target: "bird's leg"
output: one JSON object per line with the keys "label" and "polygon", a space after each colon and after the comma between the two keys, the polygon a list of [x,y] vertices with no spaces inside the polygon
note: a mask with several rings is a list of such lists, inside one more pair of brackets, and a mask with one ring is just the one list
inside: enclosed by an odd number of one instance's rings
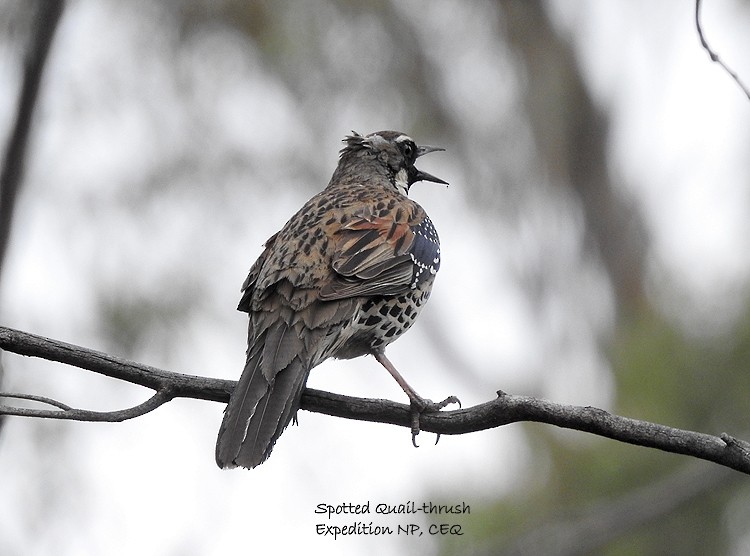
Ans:
{"label": "bird's leg", "polygon": [[[386,354],[382,351],[372,353],[377,361],[386,368],[410,399],[411,415],[412,420],[411,427],[413,445],[417,448],[416,437],[420,431],[420,415],[425,412],[432,412],[437,411],[452,403],[457,403],[461,407],[460,401],[454,396],[450,396],[442,401],[437,403],[421,397],[407,382],[385,355]],[[439,440],[441,434],[437,434],[436,445]]]}

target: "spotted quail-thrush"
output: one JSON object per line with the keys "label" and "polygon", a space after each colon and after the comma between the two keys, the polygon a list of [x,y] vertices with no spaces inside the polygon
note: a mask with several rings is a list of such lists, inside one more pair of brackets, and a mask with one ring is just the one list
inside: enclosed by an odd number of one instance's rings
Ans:
{"label": "spotted quail-thrush", "polygon": [[456,400],[453,396],[438,404],[422,398],[412,389],[385,356],[385,347],[410,328],[428,297],[441,259],[437,232],[423,208],[407,197],[410,186],[417,181],[446,182],[414,167],[418,156],[444,149],[417,145],[408,135],[393,131],[383,131],[364,136],[355,133],[345,138],[338,166],[326,188],[307,202],[265,245],[265,249],[251,269],[243,285],[239,310],[249,313],[247,364],[226,408],[217,443],[216,460],[220,467],[256,467],[268,457],[276,441],[296,413],[310,370],[329,357],[347,359],[371,353],[392,375],[410,398],[413,418],[412,435],[419,433],[419,413],[437,410]]}

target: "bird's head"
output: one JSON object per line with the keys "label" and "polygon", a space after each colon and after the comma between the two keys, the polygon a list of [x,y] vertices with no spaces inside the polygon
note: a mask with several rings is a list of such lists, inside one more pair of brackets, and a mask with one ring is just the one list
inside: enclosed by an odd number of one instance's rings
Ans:
{"label": "bird's head", "polygon": [[[343,140],[347,144],[341,151],[341,156],[337,172],[340,178],[355,178],[354,173],[360,173],[359,179],[364,172],[373,172],[379,177],[386,177],[392,186],[403,195],[407,195],[411,184],[420,181],[429,181],[448,185],[447,182],[415,167],[416,158],[431,152],[446,150],[439,147],[419,146],[406,134],[395,131],[378,131],[365,136],[354,133]],[[334,174],[334,180],[338,175]]]}

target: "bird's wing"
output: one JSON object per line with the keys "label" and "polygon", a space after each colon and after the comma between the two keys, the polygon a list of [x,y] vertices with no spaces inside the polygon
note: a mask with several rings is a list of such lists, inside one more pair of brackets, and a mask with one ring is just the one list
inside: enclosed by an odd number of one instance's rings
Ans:
{"label": "bird's wing", "polygon": [[434,251],[438,249],[437,243],[418,233],[420,226],[426,217],[421,210],[414,211],[398,210],[389,212],[384,215],[374,213],[367,208],[359,211],[334,233],[335,245],[331,266],[334,272],[331,278],[319,291],[319,300],[330,300],[373,295],[398,295],[411,289],[415,276],[415,256],[435,258]]}
{"label": "bird's wing", "polygon": [[250,312],[254,287],[263,266],[267,259],[270,255],[279,232],[268,238],[264,245],[264,251],[254,263],[249,271],[248,275],[243,284],[241,290],[243,295],[238,305],[238,310],[245,312]]}

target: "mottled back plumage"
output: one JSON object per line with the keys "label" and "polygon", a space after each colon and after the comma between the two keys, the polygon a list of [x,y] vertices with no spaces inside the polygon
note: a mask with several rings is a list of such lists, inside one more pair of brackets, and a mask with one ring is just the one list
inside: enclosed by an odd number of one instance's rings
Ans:
{"label": "mottled back plumage", "polygon": [[265,461],[283,430],[294,417],[310,370],[328,357],[349,358],[370,354],[385,360],[384,349],[411,326],[430,293],[434,276],[441,262],[437,231],[423,209],[405,195],[415,181],[445,182],[415,168],[416,157],[440,149],[417,146],[407,135],[390,130],[363,136],[355,134],[346,138],[338,166],[326,188],[307,202],[265,245],[264,251],[252,267],[243,286],[239,309],[249,314],[247,362],[225,412],[216,447],[216,459],[219,467],[253,467]]}

